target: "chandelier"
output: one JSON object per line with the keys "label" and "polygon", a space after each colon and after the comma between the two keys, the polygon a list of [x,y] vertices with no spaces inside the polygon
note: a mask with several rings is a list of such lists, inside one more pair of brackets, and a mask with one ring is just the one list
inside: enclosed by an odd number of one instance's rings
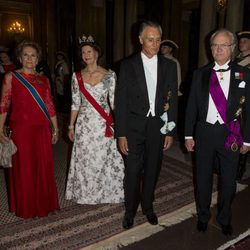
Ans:
{"label": "chandelier", "polygon": [[18,33],[22,33],[26,30],[25,29],[20,22],[16,21],[12,23],[7,30],[9,32]]}
{"label": "chandelier", "polygon": [[227,2],[229,1],[225,0],[216,0],[217,9],[218,11],[222,11],[222,10],[226,9],[227,5]]}

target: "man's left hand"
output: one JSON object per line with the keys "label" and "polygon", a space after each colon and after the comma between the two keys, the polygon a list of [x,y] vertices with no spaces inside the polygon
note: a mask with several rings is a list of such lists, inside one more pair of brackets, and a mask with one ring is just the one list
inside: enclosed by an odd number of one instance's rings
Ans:
{"label": "man's left hand", "polygon": [[163,151],[164,149],[164,151],[169,149],[173,143],[173,137],[171,136],[166,136],[165,138],[164,145]]}
{"label": "man's left hand", "polygon": [[241,149],[240,147],[240,153],[242,154],[246,154],[249,150],[250,152],[250,146],[242,145]]}

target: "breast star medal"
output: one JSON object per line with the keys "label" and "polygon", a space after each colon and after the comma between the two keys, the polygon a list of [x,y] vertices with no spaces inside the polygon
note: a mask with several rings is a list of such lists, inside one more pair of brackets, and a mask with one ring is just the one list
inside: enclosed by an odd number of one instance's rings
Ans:
{"label": "breast star medal", "polygon": [[241,106],[245,101],[245,96],[241,96],[240,101]]}

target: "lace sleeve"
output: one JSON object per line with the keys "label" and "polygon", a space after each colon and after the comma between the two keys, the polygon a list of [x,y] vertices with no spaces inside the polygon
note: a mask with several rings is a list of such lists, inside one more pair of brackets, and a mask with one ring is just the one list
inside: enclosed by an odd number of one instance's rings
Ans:
{"label": "lace sleeve", "polygon": [[112,110],[114,110],[114,96],[115,92],[116,80],[117,79],[116,76],[115,72],[112,72],[110,76],[110,80],[109,93],[109,99],[110,105]]}
{"label": "lace sleeve", "polygon": [[0,105],[0,114],[7,113],[9,110],[11,102],[12,88],[12,75],[11,73],[7,73],[4,78],[2,84],[1,94]]}
{"label": "lace sleeve", "polygon": [[46,84],[47,88],[46,89],[45,104],[47,108],[48,112],[50,116],[50,117],[54,117],[56,115],[56,111],[55,108],[51,94],[51,90],[50,85],[48,78],[46,78]]}

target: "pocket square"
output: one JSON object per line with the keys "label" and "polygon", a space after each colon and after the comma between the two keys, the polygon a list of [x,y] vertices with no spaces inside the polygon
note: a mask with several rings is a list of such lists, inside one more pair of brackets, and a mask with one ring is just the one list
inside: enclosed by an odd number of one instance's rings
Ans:
{"label": "pocket square", "polygon": [[245,81],[241,81],[238,86],[240,88],[245,88],[246,81],[245,83]]}

